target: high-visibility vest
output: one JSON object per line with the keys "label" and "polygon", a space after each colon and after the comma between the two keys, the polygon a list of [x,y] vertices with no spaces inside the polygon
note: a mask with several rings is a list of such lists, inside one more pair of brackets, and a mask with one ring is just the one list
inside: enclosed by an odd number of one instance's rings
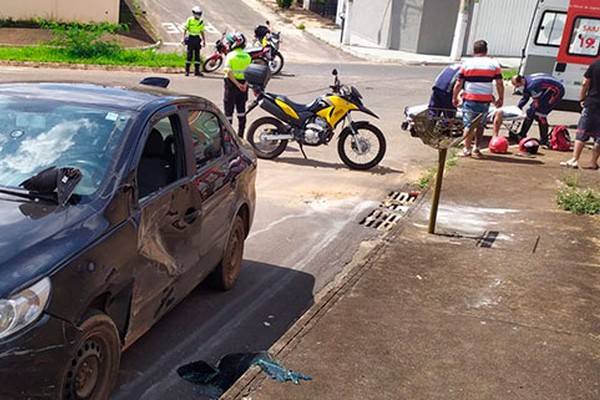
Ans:
{"label": "high-visibility vest", "polygon": [[190,36],[200,36],[201,34],[204,30],[204,24],[203,19],[197,19],[193,16],[188,18],[184,26],[185,30],[187,31]]}
{"label": "high-visibility vest", "polygon": [[237,48],[227,54],[224,64],[224,70],[227,75],[227,71],[232,71],[234,77],[238,80],[244,80],[244,71],[247,66],[251,64],[252,60],[251,56],[241,48]]}

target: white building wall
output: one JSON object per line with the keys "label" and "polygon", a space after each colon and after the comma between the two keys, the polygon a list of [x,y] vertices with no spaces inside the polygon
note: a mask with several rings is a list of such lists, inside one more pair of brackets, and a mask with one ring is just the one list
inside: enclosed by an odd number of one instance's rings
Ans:
{"label": "white building wall", "polygon": [[66,22],[95,23],[102,22],[119,23],[119,0],[39,0],[31,1],[0,0],[0,19],[25,20],[30,20],[36,18]]}
{"label": "white building wall", "polygon": [[495,56],[505,56],[514,57],[521,56],[521,51],[525,44],[532,17],[538,0],[479,0],[475,2],[466,49],[468,54],[472,54],[472,43],[476,40],[482,39],[487,41],[489,53]]}

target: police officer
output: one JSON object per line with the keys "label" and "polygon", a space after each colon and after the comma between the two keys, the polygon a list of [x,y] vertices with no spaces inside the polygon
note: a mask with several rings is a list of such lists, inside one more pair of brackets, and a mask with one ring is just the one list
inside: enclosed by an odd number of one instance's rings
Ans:
{"label": "police officer", "polygon": [[[202,75],[200,71],[200,51],[202,43],[205,42],[204,23],[203,19],[201,18],[202,14],[201,8],[195,5],[192,9],[192,16],[187,19],[183,28],[183,43],[187,45],[187,58],[185,66],[185,75],[188,76],[190,72],[190,67],[193,57],[195,58],[194,65],[194,75],[198,76]],[[186,35],[188,37],[188,41],[186,44]]]}
{"label": "police officer", "polygon": [[246,104],[248,97],[248,86],[244,78],[244,70],[252,61],[251,56],[243,50],[246,45],[246,37],[241,33],[235,33],[230,36],[230,51],[227,55],[224,62],[225,79],[224,80],[224,114],[231,123],[233,119],[234,108],[236,109],[238,120],[238,135],[243,138],[246,122]]}

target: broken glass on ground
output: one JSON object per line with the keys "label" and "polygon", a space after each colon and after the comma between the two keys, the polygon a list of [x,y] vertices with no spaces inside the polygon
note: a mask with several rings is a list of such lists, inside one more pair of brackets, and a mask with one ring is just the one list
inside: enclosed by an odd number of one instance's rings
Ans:
{"label": "broken glass on ground", "polygon": [[178,375],[187,381],[195,385],[196,392],[212,399],[217,399],[231,387],[244,373],[248,369],[254,365],[258,366],[271,378],[280,382],[291,381],[295,384],[299,384],[301,380],[311,380],[310,376],[294,372],[285,368],[267,352],[250,352],[246,353],[233,353],[222,357],[214,367],[202,360],[189,363],[178,368],[177,371]]}

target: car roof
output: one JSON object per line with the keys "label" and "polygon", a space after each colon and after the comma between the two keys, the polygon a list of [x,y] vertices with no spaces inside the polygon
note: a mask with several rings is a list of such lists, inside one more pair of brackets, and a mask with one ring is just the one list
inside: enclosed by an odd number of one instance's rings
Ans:
{"label": "car roof", "polygon": [[19,82],[17,83],[0,83],[0,96],[5,95],[53,101],[64,101],[69,103],[102,106],[122,109],[139,110],[150,103],[164,104],[183,99],[203,99],[193,96],[174,93],[167,90],[155,87],[141,85],[133,87],[121,87],[87,83],[51,82]]}

